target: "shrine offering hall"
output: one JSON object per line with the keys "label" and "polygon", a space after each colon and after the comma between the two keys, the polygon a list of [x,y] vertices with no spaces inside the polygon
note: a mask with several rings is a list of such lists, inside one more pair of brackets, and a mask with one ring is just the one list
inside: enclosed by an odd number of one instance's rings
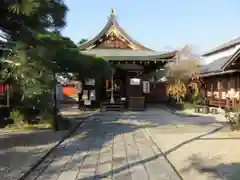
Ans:
{"label": "shrine offering hall", "polygon": [[82,53],[98,57],[102,57],[112,65],[113,74],[112,78],[105,81],[102,93],[96,93],[96,84],[93,79],[85,80],[82,93],[80,99],[80,104],[88,103],[88,105],[100,104],[109,109],[115,109],[126,108],[134,110],[142,110],[146,107],[147,103],[161,102],[166,100],[167,97],[166,92],[166,87],[164,77],[159,77],[159,75],[164,74],[164,65],[175,58],[176,51],[164,53],[157,52],[146,47],[133,39],[119,26],[115,12],[112,10],[107,23],[100,33],[92,39],[80,45],[79,48]]}

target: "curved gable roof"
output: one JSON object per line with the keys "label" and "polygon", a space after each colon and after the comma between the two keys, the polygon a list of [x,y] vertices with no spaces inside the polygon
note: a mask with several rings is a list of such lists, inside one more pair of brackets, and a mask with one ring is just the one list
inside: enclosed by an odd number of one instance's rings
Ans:
{"label": "curved gable roof", "polygon": [[83,50],[94,44],[95,42],[105,35],[108,31],[113,26],[118,30],[123,37],[124,37],[130,42],[136,46],[142,49],[143,50],[148,50],[153,51],[153,50],[146,47],[140,43],[130,37],[120,26],[117,21],[117,19],[114,10],[112,9],[110,17],[107,23],[100,33],[92,39],[80,45],[79,44],[79,49],[82,50]]}

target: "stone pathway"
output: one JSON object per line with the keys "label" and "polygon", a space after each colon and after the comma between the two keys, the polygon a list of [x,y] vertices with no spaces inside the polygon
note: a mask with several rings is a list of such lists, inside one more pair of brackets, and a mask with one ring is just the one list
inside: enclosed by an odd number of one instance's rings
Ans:
{"label": "stone pathway", "polygon": [[152,126],[148,125],[143,125],[137,121],[128,119],[128,116],[121,113],[107,112],[103,112],[94,120],[85,122],[74,135],[58,147],[54,153],[53,153],[34,171],[30,175],[27,179],[50,180],[63,180],[68,179],[68,180],[113,179],[118,179],[153,180],[180,180],[180,179],[174,170],[164,157],[154,142],[146,135],[145,128]]}
{"label": "stone pathway", "polygon": [[142,112],[103,112],[95,116],[92,120],[86,121],[77,130],[73,136],[66,140],[37,167],[26,179],[31,180],[35,179],[40,180],[85,180],[109,179],[158,180],[238,180],[240,176],[240,160],[239,151],[236,146],[239,142],[239,133],[233,132],[221,122],[212,117],[179,117],[163,109],[150,108],[146,111]]}
{"label": "stone pathway", "polygon": [[152,108],[145,112],[138,112],[129,116],[131,120],[141,121],[142,124],[154,126],[156,127],[146,127],[145,130],[146,134],[156,143],[166,157],[173,165],[184,180],[239,180],[240,174],[240,151],[237,147],[240,141],[240,132],[232,132],[228,126],[216,117],[210,116],[180,117],[162,109],[154,109]]}

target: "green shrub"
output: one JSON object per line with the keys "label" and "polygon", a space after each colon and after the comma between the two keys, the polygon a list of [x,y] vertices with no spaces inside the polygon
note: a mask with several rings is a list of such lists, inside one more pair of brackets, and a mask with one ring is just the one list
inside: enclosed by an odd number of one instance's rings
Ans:
{"label": "green shrub", "polygon": [[10,117],[14,122],[14,124],[19,125],[23,124],[24,119],[24,115],[18,110],[17,109],[13,109],[10,113]]}
{"label": "green shrub", "polygon": [[239,131],[240,129],[240,113],[238,112],[239,113],[234,112],[231,110],[226,110],[225,113],[225,117],[227,118],[231,128],[231,130],[235,131]]}
{"label": "green shrub", "polygon": [[183,109],[192,109],[196,106],[192,103],[188,102],[184,102],[183,107]]}

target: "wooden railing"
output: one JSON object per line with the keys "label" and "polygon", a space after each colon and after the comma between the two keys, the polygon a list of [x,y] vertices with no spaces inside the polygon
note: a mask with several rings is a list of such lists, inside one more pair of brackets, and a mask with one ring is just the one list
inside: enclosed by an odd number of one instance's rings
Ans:
{"label": "wooden railing", "polygon": [[232,107],[230,108],[235,108],[240,102],[238,100],[234,99],[216,99],[208,98],[208,104],[211,106],[219,107],[223,108]]}

